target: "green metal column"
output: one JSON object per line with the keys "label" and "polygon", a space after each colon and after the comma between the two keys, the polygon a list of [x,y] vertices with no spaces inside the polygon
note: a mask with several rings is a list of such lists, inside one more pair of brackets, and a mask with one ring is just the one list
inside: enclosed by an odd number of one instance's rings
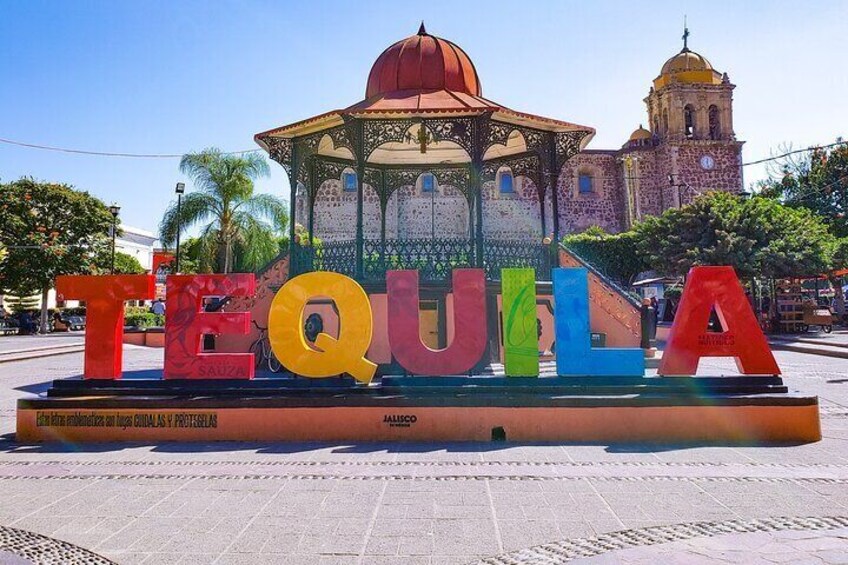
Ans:
{"label": "green metal column", "polygon": [[483,203],[482,192],[483,148],[484,140],[483,131],[483,120],[489,120],[488,116],[475,119],[472,123],[473,135],[472,160],[470,174],[470,182],[472,193],[476,200],[476,231],[475,244],[476,266],[480,268],[484,268],[484,248],[483,215],[482,207]]}
{"label": "green metal column", "polygon": [[298,250],[295,240],[295,225],[296,199],[297,179],[299,166],[298,145],[295,140],[292,140],[291,159],[289,172],[290,192],[290,202],[289,249],[290,253],[289,258],[289,264],[290,276],[298,275],[298,259],[297,254]]}
{"label": "green metal column", "polygon": [[557,165],[556,150],[554,135],[552,132],[548,137],[548,149],[549,153],[548,162],[548,188],[551,192],[552,202],[553,229],[554,241],[558,246],[560,236],[560,230],[558,194],[558,185],[559,170]]}
{"label": "green metal column", "polygon": [[473,163],[474,171],[474,186],[476,202],[476,250],[477,266],[481,268],[484,266],[484,244],[483,223],[482,204],[483,202],[481,176],[482,168],[481,164]]}
{"label": "green metal column", "polygon": [[316,169],[314,157],[310,163],[309,185],[307,189],[308,215],[308,232],[310,251],[313,247],[314,239],[314,200],[317,195],[317,191],[315,175]]}
{"label": "green metal column", "polygon": [[552,204],[553,237],[552,246],[554,256],[552,266],[560,267],[559,258],[560,224],[560,216],[558,196],[558,186],[559,170],[556,152],[555,133],[549,133],[548,138],[548,169],[547,173],[548,183],[548,188],[551,192]]}
{"label": "green metal column", "polygon": [[357,188],[356,229],[355,272],[357,280],[362,280],[364,275],[364,236],[363,213],[364,191],[365,158],[363,148],[362,123],[357,121],[356,126],[359,142],[357,145],[357,153],[356,157],[357,167]]}
{"label": "green metal column", "polygon": [[539,199],[540,213],[541,237],[544,239],[547,235],[547,230],[545,214],[545,199],[547,179],[545,178],[544,169],[542,165],[542,155],[539,155],[539,162],[537,178],[536,180],[538,183],[536,187]]}

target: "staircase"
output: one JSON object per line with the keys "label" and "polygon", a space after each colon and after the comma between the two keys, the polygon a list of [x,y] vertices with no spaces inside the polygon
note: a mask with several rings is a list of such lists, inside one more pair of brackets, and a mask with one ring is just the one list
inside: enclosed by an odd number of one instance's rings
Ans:
{"label": "staircase", "polygon": [[559,252],[560,267],[583,267],[588,269],[591,331],[605,333],[607,337],[606,346],[611,347],[641,347],[641,322],[639,302],[615,283],[573,252],[560,245]]}

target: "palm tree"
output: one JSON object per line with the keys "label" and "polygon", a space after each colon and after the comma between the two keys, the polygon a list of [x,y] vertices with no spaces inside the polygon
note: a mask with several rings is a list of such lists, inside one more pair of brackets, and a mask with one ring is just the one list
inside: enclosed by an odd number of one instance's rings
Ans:
{"label": "palm tree", "polygon": [[285,202],[271,194],[254,194],[254,179],[270,174],[267,162],[258,152],[236,155],[223,153],[218,148],[208,148],[199,153],[183,155],[180,164],[180,171],[191,179],[198,190],[184,195],[178,217],[176,202],[172,202],[166,211],[160,224],[160,239],[166,248],[176,240],[177,229],[184,230],[200,225],[199,243],[202,258],[214,267],[215,272],[228,273],[235,269],[257,270],[279,253],[278,236],[284,232],[288,219]]}

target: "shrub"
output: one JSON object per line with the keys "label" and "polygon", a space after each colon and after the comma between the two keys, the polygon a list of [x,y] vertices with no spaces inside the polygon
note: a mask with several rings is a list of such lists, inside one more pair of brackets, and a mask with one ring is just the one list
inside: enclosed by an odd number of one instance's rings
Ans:
{"label": "shrub", "polygon": [[627,287],[633,282],[633,278],[641,272],[646,271],[649,267],[638,252],[638,235],[633,232],[627,232],[616,234],[607,234],[599,227],[592,227],[582,233],[569,235],[564,238],[562,242],[565,247],[621,286]]}
{"label": "shrub", "polygon": [[135,327],[139,328],[158,327],[164,326],[165,320],[164,316],[155,314],[148,312],[142,312],[138,313],[126,313],[124,319],[125,326]]}

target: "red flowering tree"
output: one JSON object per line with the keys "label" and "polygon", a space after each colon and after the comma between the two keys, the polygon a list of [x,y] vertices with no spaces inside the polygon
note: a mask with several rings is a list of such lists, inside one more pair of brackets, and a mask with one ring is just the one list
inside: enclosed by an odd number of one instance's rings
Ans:
{"label": "red flowering tree", "polygon": [[56,276],[70,274],[97,274],[105,271],[109,265],[110,233],[113,217],[103,202],[85,192],[78,191],[67,185],[38,182],[30,178],[23,178],[17,181],[0,185],[0,247],[6,247],[6,256],[0,263],[0,289],[20,297],[41,292],[42,300],[40,332],[48,331],[47,295],[54,284]]}

